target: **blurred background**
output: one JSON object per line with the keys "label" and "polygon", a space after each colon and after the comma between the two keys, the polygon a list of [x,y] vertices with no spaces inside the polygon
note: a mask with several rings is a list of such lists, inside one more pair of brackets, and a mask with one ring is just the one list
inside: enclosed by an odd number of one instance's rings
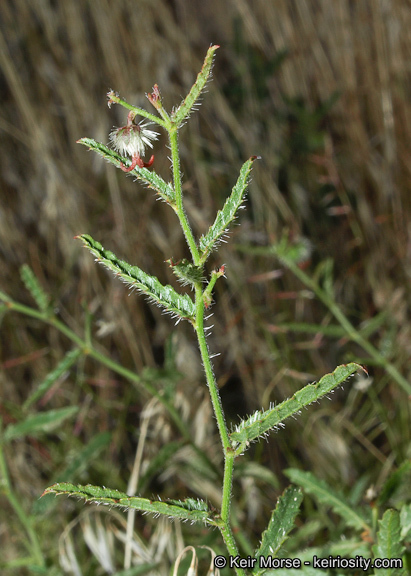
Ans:
{"label": "blurred background", "polygon": [[[119,106],[107,107],[106,93],[112,88],[129,102],[151,111],[145,96],[157,82],[167,110],[179,104],[194,81],[210,44],[219,44],[211,82],[199,108],[179,134],[186,210],[196,236],[205,232],[233,186],[242,163],[251,155],[261,156],[253,171],[247,202],[227,242],[209,259],[209,270],[225,262],[227,279],[217,283],[209,347],[216,353],[215,370],[229,422],[292,395],[297,389],[347,361],[358,360],[368,367],[370,379],[351,382],[265,442],[254,446],[250,459],[269,471],[269,481],[258,473],[243,474],[234,488],[252,541],[266,525],[275,499],[288,483],[281,471],[290,465],[311,471],[344,490],[381,484],[390,472],[410,457],[410,410],[408,393],[339,328],[328,308],[273,256],[252,253],[252,248],[272,246],[284,236],[308,246],[303,270],[321,284],[323,266],[332,259],[334,301],[358,330],[368,326],[367,338],[409,383],[411,347],[410,314],[411,236],[410,153],[411,113],[411,13],[409,1],[245,0],[109,0],[57,2],[50,0],[7,0],[0,3],[0,176],[1,186],[0,225],[1,290],[18,302],[34,305],[19,276],[20,265],[28,263],[51,296],[57,315],[75,332],[83,335],[86,311],[92,314],[92,333],[102,350],[138,374],[149,374],[158,390],[169,359],[180,376],[172,378],[176,397],[210,456],[220,466],[219,446],[191,326],[174,323],[103,270],[73,237],[87,232],[120,257],[176,287],[165,260],[188,256],[174,213],[145,188],[75,142],[84,135],[107,144],[111,127],[125,125],[126,111]],[[31,412],[72,405],[80,406],[79,415],[54,433],[9,444],[5,454],[12,483],[28,511],[44,490],[95,435],[110,432],[110,441],[67,481],[98,483],[125,491],[133,465],[142,409],[149,398],[142,391],[92,360],[84,360],[60,380]],[[20,406],[73,345],[49,325],[3,310],[1,330],[1,414],[4,427],[24,417]],[[169,497],[204,496],[218,504],[218,482],[203,482],[189,475],[181,453],[148,481],[143,495]],[[57,500],[37,516],[46,557],[57,565],[57,538],[82,507],[78,502]],[[22,556],[19,524],[3,499],[1,535],[8,560]],[[164,414],[163,426],[148,437],[144,460],[147,464],[163,443],[179,436]],[[166,180],[172,179],[165,135],[154,146],[154,169]],[[149,541],[153,524],[146,516],[136,522]]]}

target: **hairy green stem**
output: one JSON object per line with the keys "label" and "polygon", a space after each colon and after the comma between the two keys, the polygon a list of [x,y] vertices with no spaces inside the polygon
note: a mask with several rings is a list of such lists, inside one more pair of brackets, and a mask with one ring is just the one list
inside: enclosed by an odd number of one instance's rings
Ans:
{"label": "hairy green stem", "polygon": [[[230,524],[230,513],[234,460],[235,456],[231,446],[217,383],[214,375],[204,329],[204,304],[202,288],[201,284],[197,284],[195,291],[196,317],[195,327],[200,351],[213,408],[216,419],[225,457],[222,499],[221,517],[222,523],[219,527],[230,556],[237,556],[239,552]],[[236,569],[236,573],[242,576],[246,574],[242,569]]]}
{"label": "hairy green stem", "polygon": [[193,234],[185,213],[182,197],[182,189],[180,165],[180,161],[178,147],[178,129],[176,125],[170,122],[170,126],[166,128],[168,130],[171,153],[174,188],[176,203],[176,212],[180,222],[181,226],[192,256],[194,264],[198,265],[200,257],[197,245],[194,238]]}
{"label": "hairy green stem", "polygon": [[[229,554],[234,557],[239,554],[237,545],[234,538],[230,523],[230,508],[231,500],[234,457],[230,442],[220,397],[212,366],[204,329],[204,306],[203,287],[201,282],[196,282],[195,287],[195,301],[196,315],[194,325],[212,404],[221,440],[225,458],[221,515],[222,523],[219,527]],[[171,152],[173,179],[176,202],[176,213],[178,217],[195,265],[199,265],[200,259],[200,253],[186,216],[183,204],[180,164],[178,148],[178,129],[176,125],[171,124],[168,128]],[[241,576],[245,575],[244,570],[236,569],[237,574]]]}
{"label": "hairy green stem", "polygon": [[152,114],[141,108],[132,105],[128,103],[122,99],[116,94],[113,92],[108,93],[109,101],[116,103],[140,116],[144,117],[166,129],[167,129],[167,124],[165,119],[161,119],[153,114]]}
{"label": "hairy green stem", "polygon": [[201,356],[212,403],[223,448],[225,453],[230,449],[230,443],[217,384],[215,379],[208,349],[204,329],[204,307],[202,287],[200,284],[197,284],[195,294],[196,316],[195,327]]}

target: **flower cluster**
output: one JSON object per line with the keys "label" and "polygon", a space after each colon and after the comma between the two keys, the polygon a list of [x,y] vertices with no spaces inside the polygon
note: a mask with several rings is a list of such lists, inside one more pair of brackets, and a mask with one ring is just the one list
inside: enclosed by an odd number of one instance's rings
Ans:
{"label": "flower cluster", "polygon": [[146,128],[152,123],[146,122],[134,123],[134,115],[131,111],[128,116],[126,126],[116,128],[111,132],[109,137],[112,144],[117,151],[124,156],[129,154],[132,158],[132,164],[127,168],[121,163],[121,168],[128,172],[134,169],[137,165],[141,168],[145,166],[150,166],[154,160],[154,156],[152,156],[147,164],[141,158],[145,152],[146,146],[153,147],[153,143],[158,137],[158,133]]}

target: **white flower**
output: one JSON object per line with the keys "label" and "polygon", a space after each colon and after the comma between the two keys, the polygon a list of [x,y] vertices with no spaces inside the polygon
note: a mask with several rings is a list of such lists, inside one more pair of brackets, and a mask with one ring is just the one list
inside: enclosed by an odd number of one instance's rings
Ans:
{"label": "white flower", "polygon": [[150,122],[135,124],[130,121],[128,121],[127,125],[119,128],[116,128],[111,132],[109,137],[112,144],[117,151],[123,156],[128,155],[132,157],[140,157],[144,156],[146,146],[153,147],[153,141],[158,139],[158,133],[148,129],[146,127],[151,124]]}

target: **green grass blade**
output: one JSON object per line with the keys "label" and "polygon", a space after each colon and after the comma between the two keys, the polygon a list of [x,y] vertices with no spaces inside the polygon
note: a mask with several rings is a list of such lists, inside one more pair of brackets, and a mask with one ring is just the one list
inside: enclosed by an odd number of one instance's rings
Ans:
{"label": "green grass blade", "polygon": [[264,412],[256,411],[253,415],[246,419],[236,426],[235,431],[230,434],[232,445],[238,455],[242,453],[249,443],[255,440],[259,437],[264,437],[269,431],[277,428],[287,418],[297,413],[303,408],[327,394],[340,385],[349,377],[362,367],[354,362],[346,365],[342,365],[336,368],[333,372],[322,377],[318,383],[308,385],[297,392],[290,398]]}
{"label": "green grass blade", "polygon": [[[143,167],[144,168],[137,167],[130,173],[134,175],[141,181],[150,188],[154,189],[164,201],[173,205],[175,204],[175,196],[173,188],[170,184],[165,182],[158,174]],[[123,157],[113,150],[91,138],[82,138],[77,142],[88,147],[113,164],[117,167],[120,167],[120,162],[127,166],[131,163],[130,159]]]}
{"label": "green grass blade", "polygon": [[195,305],[191,298],[186,294],[182,295],[178,293],[169,285],[162,285],[157,278],[146,273],[136,266],[133,266],[124,261],[119,259],[111,252],[104,249],[100,243],[96,241],[89,235],[84,234],[77,237],[83,240],[85,246],[96,256],[97,260],[125,281],[131,288],[136,289],[149,297],[149,299],[165,309],[167,312],[180,319],[186,319],[193,322],[195,317]]}
{"label": "green grass blade", "polygon": [[35,301],[38,307],[42,312],[46,312],[49,308],[50,302],[50,298],[43,289],[40,284],[37,278],[31,269],[26,263],[20,269],[20,274],[23,282],[28,290]]}
{"label": "green grass blade", "polygon": [[[400,538],[401,534],[400,515],[396,510],[387,510],[384,514],[382,519],[378,521],[379,528],[377,534],[377,544],[372,547],[374,558],[385,559],[401,559],[404,549]],[[399,567],[397,568],[379,568],[377,572],[379,576],[398,576],[406,573],[405,569]]]}
{"label": "green grass blade", "polygon": [[23,421],[17,424],[11,424],[5,429],[3,437],[6,442],[29,435],[32,436],[36,436],[40,433],[49,433],[63,423],[66,419],[70,418],[76,414],[79,408],[74,406],[65,408],[52,410],[44,412],[28,417]]}
{"label": "green grass blade", "polygon": [[215,53],[219,46],[215,45],[209,48],[206,55],[202,68],[198,75],[196,80],[189,93],[177,109],[172,113],[171,118],[176,125],[180,126],[185,119],[189,116],[195,106],[211,75],[212,67]]}
{"label": "green grass blade", "polygon": [[72,365],[76,363],[77,359],[81,356],[83,350],[76,348],[67,353],[63,359],[59,363],[46,377],[38,386],[34,392],[27,399],[23,406],[24,410],[44,396],[57,379],[61,377],[66,371],[70,369]]}
{"label": "green grass blade", "polygon": [[[263,532],[261,544],[254,557],[258,559],[261,557],[266,558],[270,556],[275,556],[280,548],[288,537],[288,533],[294,528],[295,519],[299,511],[301,503],[303,499],[303,495],[300,489],[294,486],[291,486],[287,488],[279,499],[276,507],[272,514],[267,530]],[[258,575],[263,572],[259,565],[259,560],[252,574]]]}
{"label": "green grass blade", "polygon": [[217,214],[214,222],[206,234],[201,237],[199,241],[199,247],[201,254],[200,264],[204,263],[216,244],[227,231],[228,227],[235,218],[238,210],[243,202],[249,181],[249,177],[253,163],[257,157],[253,156],[243,164],[237,181],[223,207]]}
{"label": "green grass blade", "polygon": [[217,521],[212,518],[212,513],[204,501],[196,500],[189,498],[183,501],[170,501],[170,503],[159,501],[152,501],[144,498],[136,497],[130,497],[126,494],[117,490],[109,489],[98,486],[87,485],[85,486],[66,483],[58,483],[49,487],[44,491],[43,495],[54,493],[58,495],[62,494],[75,496],[83,499],[87,502],[92,502],[98,504],[105,504],[118,507],[125,510],[134,509],[144,512],[152,513],[156,515],[165,515],[171,518],[176,518],[193,522],[204,522],[209,524],[216,525]]}
{"label": "green grass blade", "polygon": [[348,525],[358,530],[371,530],[366,514],[357,507],[353,508],[344,497],[335,491],[324,481],[318,479],[311,473],[295,469],[289,469],[284,472],[292,482],[299,485],[308,493],[315,497],[317,501],[326,506],[329,506],[333,511],[344,519]]}

